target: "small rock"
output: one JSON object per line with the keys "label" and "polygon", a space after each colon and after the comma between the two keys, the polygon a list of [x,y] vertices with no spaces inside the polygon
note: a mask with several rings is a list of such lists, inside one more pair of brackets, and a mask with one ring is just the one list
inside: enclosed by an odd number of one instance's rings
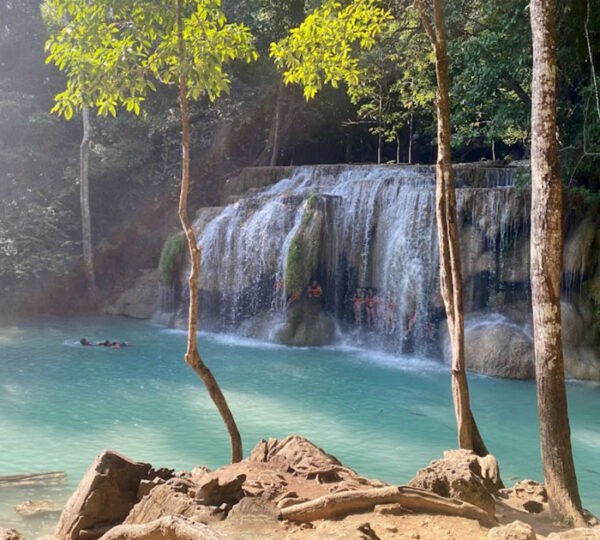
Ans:
{"label": "small rock", "polygon": [[47,514],[58,513],[62,509],[50,500],[29,500],[14,507],[15,511],[25,518],[29,517]]}
{"label": "small rock", "polygon": [[406,509],[401,506],[403,505],[396,503],[390,504],[383,504],[375,506],[374,511],[382,515],[400,515],[406,512]]}
{"label": "small rock", "polygon": [[0,540],[25,540],[25,538],[16,529],[0,528]]}
{"label": "small rock", "polygon": [[536,540],[537,538],[536,534],[531,526],[520,521],[514,521],[512,523],[490,529],[487,536],[487,540]]}
{"label": "small rock", "polygon": [[356,529],[362,533],[361,538],[372,540],[380,540],[380,538],[370,525],[368,522],[361,525]]}

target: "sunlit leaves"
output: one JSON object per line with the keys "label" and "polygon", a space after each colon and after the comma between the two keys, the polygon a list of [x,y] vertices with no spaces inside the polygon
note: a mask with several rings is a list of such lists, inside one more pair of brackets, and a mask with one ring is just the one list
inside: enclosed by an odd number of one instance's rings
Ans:
{"label": "sunlit leaves", "polygon": [[96,109],[100,115],[116,115],[119,106],[123,108],[138,115],[146,95],[156,89],[155,81],[174,85],[184,80],[189,98],[196,99],[206,95],[212,100],[229,90],[230,79],[223,68],[227,62],[238,59],[249,62],[257,58],[249,28],[238,24],[229,24],[220,8],[220,0],[185,0],[184,5],[183,36],[184,53],[182,58],[179,50],[174,2],[170,0],[100,0],[92,2],[85,0],[46,0],[44,10],[48,17],[63,18],[63,25],[60,31],[54,33],[46,43],[47,59],[69,75],[66,89],[55,97],[56,103],[52,111],[67,118],[86,105]]}
{"label": "sunlit leaves", "polygon": [[380,6],[376,0],[355,0],[346,7],[334,0],[328,0],[322,7],[313,11],[300,26],[291,31],[290,35],[277,43],[272,43],[270,53],[279,67],[284,69],[284,80],[286,84],[297,83],[303,86],[306,99],[313,98],[326,83],[335,87],[344,81],[349,87],[358,86],[361,76],[357,53],[357,49],[370,49],[376,43],[376,39],[386,24],[392,20],[391,14]]}

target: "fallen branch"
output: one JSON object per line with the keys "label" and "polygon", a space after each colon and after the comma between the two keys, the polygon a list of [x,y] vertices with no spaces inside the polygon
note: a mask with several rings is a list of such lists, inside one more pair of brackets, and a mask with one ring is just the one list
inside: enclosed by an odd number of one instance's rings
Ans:
{"label": "fallen branch", "polygon": [[377,505],[382,504],[399,503],[408,510],[415,512],[451,515],[476,520],[486,527],[492,527],[497,525],[495,518],[480,508],[464,501],[452,498],[446,498],[427,491],[406,486],[390,486],[365,490],[343,492],[326,495],[316,499],[284,508],[280,513],[280,519],[298,522],[306,522],[337,517],[351,513],[371,510]]}

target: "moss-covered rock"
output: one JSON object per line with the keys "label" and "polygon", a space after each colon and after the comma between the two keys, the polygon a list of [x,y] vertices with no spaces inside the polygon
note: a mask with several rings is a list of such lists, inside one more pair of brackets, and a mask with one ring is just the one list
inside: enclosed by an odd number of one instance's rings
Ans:
{"label": "moss-covered rock", "polygon": [[176,232],[168,236],[164,244],[161,253],[159,263],[159,278],[161,282],[166,285],[172,284],[178,281],[181,270],[185,260],[186,249],[187,245],[185,235],[181,232]]}

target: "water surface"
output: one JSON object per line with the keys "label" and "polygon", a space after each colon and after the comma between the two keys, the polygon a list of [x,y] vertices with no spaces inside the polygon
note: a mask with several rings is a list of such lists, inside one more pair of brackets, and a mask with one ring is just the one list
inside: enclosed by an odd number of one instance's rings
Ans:
{"label": "water surface", "polygon": [[[0,526],[13,526],[32,537],[54,527],[54,519],[23,521],[12,508],[27,499],[51,498],[63,503],[99,450],[109,447],[138,460],[177,469],[188,469],[198,464],[214,468],[226,463],[229,456],[228,435],[200,380],[183,361],[185,334],[144,321],[116,318],[59,319],[43,318],[0,329],[0,475],[59,470],[68,473],[68,485],[45,488],[0,489]],[[199,344],[202,355],[222,386],[239,426],[247,454],[260,439],[300,433],[360,473],[392,483],[408,482],[415,471],[457,444],[448,369],[436,361],[414,357],[399,357],[347,347],[293,349],[227,335],[201,334]],[[473,409],[488,448],[498,457],[505,484],[523,478],[541,479],[534,383],[470,376]],[[600,514],[600,426],[596,415],[600,407],[600,385],[572,381],[568,387],[575,458],[585,507]],[[84,336],[91,340],[111,339],[131,341],[136,346],[117,350],[79,346],[78,339]]]}

